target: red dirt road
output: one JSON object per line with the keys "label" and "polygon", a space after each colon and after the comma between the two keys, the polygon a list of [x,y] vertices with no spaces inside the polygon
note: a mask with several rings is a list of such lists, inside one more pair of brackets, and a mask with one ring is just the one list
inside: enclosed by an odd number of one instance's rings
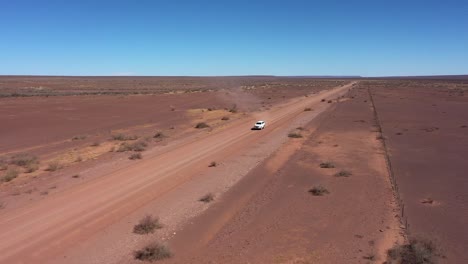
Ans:
{"label": "red dirt road", "polygon": [[290,121],[303,112],[305,107],[321,104],[320,99],[337,97],[349,90],[350,85],[323,92],[316,96],[299,98],[278,109],[263,113],[262,116],[267,116],[268,129],[259,133],[249,130],[251,117],[233,122],[226,129],[209,134],[195,140],[190,140],[162,154],[155,155],[147,154],[143,160],[122,169],[58,192],[44,199],[30,204],[24,207],[8,211],[0,216],[0,263],[44,263],[108,226],[137,209],[178,187],[198,171],[206,169],[206,164],[215,158],[220,159],[225,156],[236,155],[254,145],[261,139],[267,142],[269,133],[283,129]]}

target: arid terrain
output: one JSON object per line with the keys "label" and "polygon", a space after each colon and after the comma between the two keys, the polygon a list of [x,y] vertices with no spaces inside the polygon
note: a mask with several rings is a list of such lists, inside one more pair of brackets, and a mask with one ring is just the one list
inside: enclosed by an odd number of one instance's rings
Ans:
{"label": "arid terrain", "polygon": [[[443,263],[467,263],[468,181],[466,176],[468,151],[468,78],[409,79],[324,79],[263,76],[241,77],[68,77],[0,76],[0,263],[144,263],[149,260],[164,263],[375,263],[406,263],[400,259],[407,252]],[[250,130],[256,120],[266,120],[265,130]]]}

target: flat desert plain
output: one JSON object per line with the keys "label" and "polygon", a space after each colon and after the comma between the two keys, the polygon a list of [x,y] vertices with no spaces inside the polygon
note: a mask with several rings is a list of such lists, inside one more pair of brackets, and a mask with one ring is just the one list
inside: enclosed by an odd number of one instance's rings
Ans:
{"label": "flat desert plain", "polygon": [[[468,181],[466,176],[468,149],[468,79],[318,79],[302,77],[253,76],[249,77],[104,77],[0,76],[0,263],[143,263],[150,261],[168,263],[463,263],[467,261]],[[257,119],[267,121],[264,130],[250,130]]]}

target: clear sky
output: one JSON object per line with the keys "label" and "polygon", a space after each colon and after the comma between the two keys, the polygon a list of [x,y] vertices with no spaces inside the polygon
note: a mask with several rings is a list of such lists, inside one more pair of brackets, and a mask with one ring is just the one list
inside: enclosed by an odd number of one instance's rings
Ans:
{"label": "clear sky", "polygon": [[468,74],[468,1],[371,0],[363,1],[299,1],[295,0],[281,1],[229,0],[196,1],[160,0],[148,1],[138,0],[118,1],[80,0],[46,1],[0,0],[0,75],[218,75],[351,75],[374,76],[407,75]]}

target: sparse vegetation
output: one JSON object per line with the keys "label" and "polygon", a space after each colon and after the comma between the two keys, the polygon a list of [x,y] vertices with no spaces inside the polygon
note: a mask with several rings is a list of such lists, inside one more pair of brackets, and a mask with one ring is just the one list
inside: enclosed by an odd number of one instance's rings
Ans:
{"label": "sparse vegetation", "polygon": [[309,190],[309,191],[312,195],[317,196],[322,196],[326,194],[329,194],[329,192],[325,187],[321,186],[316,186]]}
{"label": "sparse vegetation", "polygon": [[388,250],[387,255],[387,259],[385,263],[390,264],[410,263],[413,264],[430,264],[437,263],[437,259],[442,256],[438,251],[435,245],[432,241],[424,239],[410,239],[409,243],[401,245],[395,245],[392,249]]}
{"label": "sparse vegetation", "polygon": [[142,157],[141,153],[134,153],[130,155],[129,158],[131,160],[142,159]]}
{"label": "sparse vegetation", "polygon": [[2,182],[9,182],[16,178],[18,176],[19,172],[15,169],[8,169],[1,179]]}
{"label": "sparse vegetation", "polygon": [[152,233],[157,229],[158,229],[162,228],[162,224],[159,222],[159,218],[151,216],[152,215],[146,215],[145,217],[140,220],[138,224],[134,226],[133,232],[137,234],[147,234]]}
{"label": "sparse vegetation", "polygon": [[221,119],[221,120],[226,121],[230,119],[229,117],[225,116],[224,115]]}
{"label": "sparse vegetation", "polygon": [[125,142],[120,145],[117,150],[117,152],[135,151],[140,152],[145,150],[147,146],[147,143],[143,141],[136,141],[138,142],[131,143]]}
{"label": "sparse vegetation", "polygon": [[290,132],[288,135],[288,137],[293,138],[301,138],[303,137],[300,133],[296,132]]}
{"label": "sparse vegetation", "polygon": [[112,139],[115,140],[121,141],[134,140],[138,139],[138,136],[134,135],[127,135],[120,133],[118,134],[112,135]]}
{"label": "sparse vegetation", "polygon": [[38,163],[37,158],[37,157],[31,154],[27,153],[18,153],[20,154],[16,154],[11,157],[10,163],[21,167],[24,167],[30,164]]}
{"label": "sparse vegetation", "polygon": [[304,111],[312,111],[312,109],[310,108],[305,108]]}
{"label": "sparse vegetation", "polygon": [[214,161],[210,163],[208,167],[216,167],[217,165],[218,164]]}
{"label": "sparse vegetation", "polygon": [[134,252],[134,257],[139,260],[146,261],[156,261],[164,259],[169,258],[173,255],[172,254],[168,248],[164,245],[161,244],[157,242],[154,242],[147,245],[141,249]]}
{"label": "sparse vegetation", "polygon": [[4,159],[0,159],[0,171],[6,170],[8,168],[8,164],[7,163]]}
{"label": "sparse vegetation", "polygon": [[78,174],[76,174],[71,177],[73,178],[79,178],[81,176]]}
{"label": "sparse vegetation", "polygon": [[31,173],[39,169],[39,165],[36,163],[32,163],[30,164],[26,164],[28,165],[24,166],[25,168],[25,172],[27,173]]}
{"label": "sparse vegetation", "polygon": [[348,177],[352,175],[353,174],[349,171],[345,170],[341,170],[334,175],[337,177]]}
{"label": "sparse vegetation", "polygon": [[209,125],[204,122],[200,122],[196,124],[195,128],[199,129],[211,127]]}
{"label": "sparse vegetation", "polygon": [[78,140],[82,140],[86,139],[86,136],[84,135],[77,135],[79,136],[75,136],[71,139],[74,141]]}
{"label": "sparse vegetation", "polygon": [[232,106],[229,110],[229,112],[233,113],[237,113],[238,112],[237,107],[237,105],[235,104],[233,105]]}
{"label": "sparse vegetation", "polygon": [[166,137],[161,131],[157,131],[159,132],[156,132],[154,136],[153,137],[153,138],[158,139],[162,139]]}
{"label": "sparse vegetation", "polygon": [[328,100],[328,103],[332,103],[332,100]]}
{"label": "sparse vegetation", "polygon": [[320,168],[335,168],[335,165],[331,162],[323,162],[319,164]]}
{"label": "sparse vegetation", "polygon": [[44,170],[49,171],[51,172],[56,171],[62,168],[62,166],[59,162],[55,161],[50,163],[49,163],[47,168]]}
{"label": "sparse vegetation", "polygon": [[214,200],[214,194],[210,193],[209,193],[207,194],[206,194],[199,199],[199,201],[206,203],[208,203]]}
{"label": "sparse vegetation", "polygon": [[93,147],[96,147],[100,145],[100,143],[98,142],[94,142],[90,145]]}
{"label": "sparse vegetation", "polygon": [[326,100],[325,99],[321,99],[321,102],[325,102]]}

